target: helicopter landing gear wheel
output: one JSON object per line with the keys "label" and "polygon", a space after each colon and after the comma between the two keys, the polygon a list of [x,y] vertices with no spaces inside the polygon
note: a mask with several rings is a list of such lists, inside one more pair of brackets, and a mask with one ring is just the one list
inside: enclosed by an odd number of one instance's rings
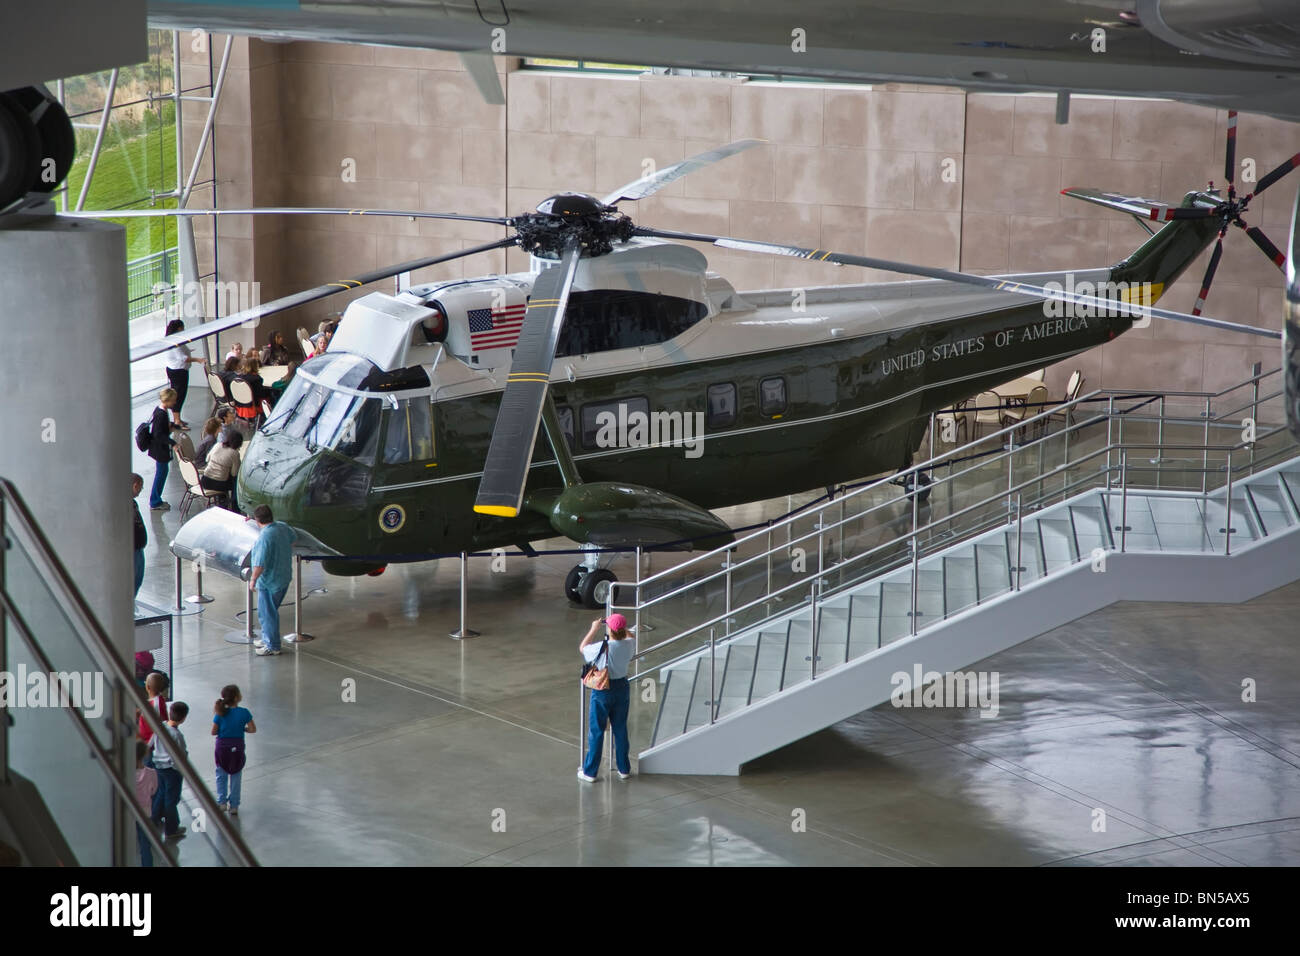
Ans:
{"label": "helicopter landing gear wheel", "polygon": [[565,597],[574,604],[582,604],[581,587],[583,577],[587,572],[585,565],[580,564],[574,566],[567,575],[563,587]]}
{"label": "helicopter landing gear wheel", "polygon": [[611,583],[616,580],[616,575],[608,569],[599,569],[586,573],[581,584],[581,603],[586,607],[592,609],[603,609],[606,605],[608,599]]}

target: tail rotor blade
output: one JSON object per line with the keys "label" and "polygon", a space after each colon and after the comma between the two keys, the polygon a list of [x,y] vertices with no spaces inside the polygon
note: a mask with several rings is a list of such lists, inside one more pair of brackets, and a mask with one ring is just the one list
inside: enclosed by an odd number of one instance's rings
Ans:
{"label": "tail rotor blade", "polygon": [[1222,255],[1223,247],[1223,234],[1221,233],[1217,241],[1202,281],[1200,290],[1191,314],[1196,316],[1200,316],[1208,295],[1211,285]]}
{"label": "tail rotor blade", "polygon": [[1236,195],[1234,182],[1237,129],[1237,111],[1229,109],[1227,121],[1227,140],[1225,156],[1225,179],[1228,186],[1228,196],[1231,201]]}
{"label": "tail rotor blade", "polygon": [[1286,264],[1286,257],[1268,238],[1259,227],[1249,227],[1244,231],[1251,239],[1270,259],[1279,269],[1284,269]]}

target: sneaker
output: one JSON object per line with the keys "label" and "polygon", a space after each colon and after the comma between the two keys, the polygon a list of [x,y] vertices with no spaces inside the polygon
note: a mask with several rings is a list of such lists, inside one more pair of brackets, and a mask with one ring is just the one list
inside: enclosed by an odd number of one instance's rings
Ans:
{"label": "sneaker", "polygon": [[218,801],[217,804],[218,810],[224,812],[228,809],[228,805],[226,801]]}
{"label": "sneaker", "polygon": [[171,840],[176,840],[183,839],[186,835],[186,827],[180,827],[174,832],[166,835],[166,839]]}
{"label": "sneaker", "polygon": [[618,772],[618,776],[620,780],[626,780],[631,777],[631,773],[625,773],[621,772]]}
{"label": "sneaker", "polygon": [[151,510],[157,512],[165,512],[171,510],[171,506],[165,501],[157,505],[151,506]]}
{"label": "sneaker", "polygon": [[598,779],[593,776],[586,775],[582,769],[577,770],[577,779],[590,783],[594,782]]}
{"label": "sneaker", "polygon": [[254,652],[259,656],[276,656],[281,654],[281,650],[274,650],[263,644],[258,646]]}
{"label": "sneaker", "polygon": [[230,816],[238,816],[238,808],[233,806],[229,810]]}

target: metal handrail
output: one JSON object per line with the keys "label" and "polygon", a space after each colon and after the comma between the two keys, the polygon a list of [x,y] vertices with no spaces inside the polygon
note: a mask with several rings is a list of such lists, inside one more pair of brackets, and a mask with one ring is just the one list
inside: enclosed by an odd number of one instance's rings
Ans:
{"label": "metal handrail", "polygon": [[[119,693],[127,692],[153,734],[165,734],[162,721],[147,703],[133,677],[119,657],[113,645],[14,485],[6,479],[0,477],[0,497],[7,525],[25,539],[27,556],[41,565],[51,594],[67,617],[80,644],[110,680],[115,682]],[[238,863],[245,866],[257,866],[257,861],[242,837],[223,815],[185,753],[173,747],[169,753],[175,766],[222,838],[227,841]],[[119,783],[111,763],[100,760],[105,772]],[[12,606],[4,593],[6,610]],[[128,802],[135,803],[133,794]]]}
{"label": "metal handrail", "polygon": [[[1009,478],[1008,487],[954,512],[932,519],[921,525],[915,518],[916,499],[913,503],[914,518],[912,530],[849,558],[842,558],[837,564],[774,590],[770,586],[763,596],[738,608],[727,607],[723,614],[688,628],[634,655],[633,660],[638,660],[711,627],[760,604],[765,604],[788,591],[810,587],[809,597],[816,603],[816,597],[829,575],[842,573],[847,566],[889,548],[910,547],[915,558],[919,536],[971,512],[985,508],[992,502],[1008,500],[1033,485],[1038,485],[1103,455],[1107,455],[1107,465],[1096,473],[1069,484],[1063,489],[1055,489],[1040,498],[1056,497],[1081,484],[1096,486],[1099,479],[1116,471],[1109,458],[1117,450],[1120,455],[1121,496],[1126,504],[1128,454],[1130,450],[1154,449],[1176,451],[1203,451],[1205,458],[1202,469],[1179,469],[1191,473],[1202,472],[1203,479],[1202,495],[1210,493],[1205,480],[1209,471],[1208,456],[1210,452],[1224,452],[1227,456],[1229,496],[1232,476],[1232,453],[1244,449],[1253,450],[1254,445],[1285,430],[1281,425],[1256,434],[1254,442],[1239,441],[1232,444],[1209,444],[1208,428],[1212,421],[1209,415],[1192,419],[1163,415],[1164,399],[1170,396],[1203,398],[1207,400],[1224,395],[1281,372],[1279,368],[1256,374],[1243,382],[1217,392],[1163,392],[1128,411],[1134,411],[1158,399],[1162,405],[1159,418],[1149,419],[1145,416],[1135,419],[1167,423],[1205,426],[1208,440],[1200,444],[1174,444],[1162,442],[1136,442],[1110,439],[1101,447],[1017,484]],[[770,537],[773,530],[809,516],[801,510],[731,543],[636,582],[618,583],[610,591],[609,610],[616,608],[613,599],[616,587],[631,587],[636,595],[635,609],[639,615],[641,610],[704,585],[723,576],[729,577],[734,567],[767,559],[773,551],[791,548],[796,540],[792,537],[778,548],[768,550],[736,562],[731,561],[731,555],[741,546],[762,536]],[[898,477],[921,471],[934,471],[945,458],[955,458],[958,454],[989,440],[1024,428],[1036,421],[1106,395],[1110,397],[1110,411],[1068,425],[1054,436],[1065,436],[1104,420],[1124,419],[1128,413],[1114,407],[1114,397],[1123,391],[1099,389],[1014,424],[997,432],[944,453],[892,476],[871,482],[836,500],[842,515],[844,502],[888,483],[896,482]],[[673,574],[680,574],[685,568],[726,555],[726,562],[721,569],[645,601],[641,599],[644,587]],[[813,529],[797,538],[800,542],[862,519],[880,509],[896,506],[896,500],[876,504],[847,517],[828,523],[827,503],[816,510],[817,524]],[[1003,450],[1000,454],[981,459],[980,464],[944,476],[930,486],[931,493],[940,485],[952,482],[966,474],[1019,453],[1036,442]],[[1265,396],[1253,396],[1251,402],[1240,408],[1255,407],[1279,395],[1281,391]],[[658,664],[648,670],[658,669],[697,653],[700,647],[683,653],[672,661]],[[1255,469],[1259,464],[1253,458],[1240,469]],[[796,612],[804,603],[783,611],[777,617]],[[1242,409],[1236,409],[1219,415],[1219,419]],[[1023,508],[1016,508],[1017,520]],[[640,671],[634,676],[639,677],[648,671]],[[1224,470],[1216,465],[1215,474]],[[965,537],[980,533],[971,531]]]}

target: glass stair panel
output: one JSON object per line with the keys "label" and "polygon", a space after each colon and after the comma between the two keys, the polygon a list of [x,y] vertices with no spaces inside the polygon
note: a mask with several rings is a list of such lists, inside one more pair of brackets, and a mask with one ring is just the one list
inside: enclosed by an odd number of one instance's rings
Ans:
{"label": "glass stair panel", "polygon": [[1077,561],[1079,556],[1074,538],[1072,525],[1067,516],[1038,518],[1035,523],[1041,539],[1042,550],[1046,561],[1046,568],[1049,573],[1069,566]]}
{"label": "glass stair panel", "polygon": [[976,587],[974,548],[968,546],[957,550],[954,554],[943,556],[944,576],[945,608],[946,616],[951,616],[977,603],[978,597]]}
{"label": "glass stair panel", "polygon": [[880,645],[879,638],[880,616],[880,588],[878,584],[872,584],[853,594],[850,599],[849,636],[848,657],[852,659],[877,649]]}
{"label": "glass stair panel", "polygon": [[1209,550],[1209,540],[1206,534],[1203,510],[1199,499],[1191,497],[1170,497],[1147,495],[1147,501],[1162,548],[1169,551],[1202,552]]}

